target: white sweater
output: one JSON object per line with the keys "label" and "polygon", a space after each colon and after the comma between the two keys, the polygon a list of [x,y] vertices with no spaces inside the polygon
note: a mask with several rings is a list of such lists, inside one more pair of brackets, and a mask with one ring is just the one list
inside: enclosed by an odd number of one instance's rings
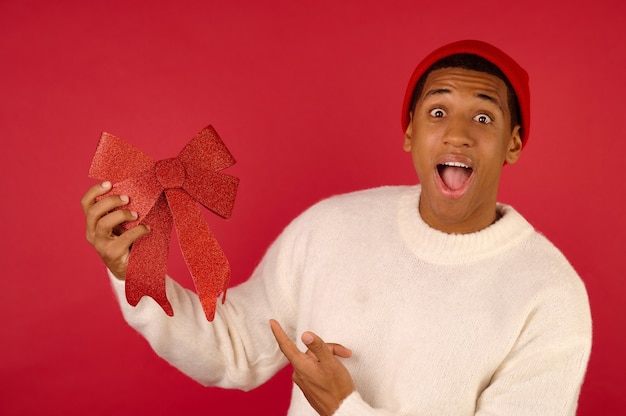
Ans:
{"label": "white sweater", "polygon": [[[269,329],[268,319],[276,318],[304,351],[299,335],[307,329],[317,333],[327,342],[338,342],[352,349],[353,357],[342,360],[355,380],[357,391],[344,400],[336,416],[393,415],[574,415],[591,347],[591,318],[584,284],[562,254],[511,207],[498,204],[502,218],[488,228],[472,234],[450,235],[430,228],[418,215],[419,186],[378,188],[330,198],[313,206],[289,225],[271,247],[249,281],[229,290],[225,305],[219,305],[214,323],[207,322],[196,295],[168,279],[167,292],[175,314],[169,318],[151,298],[144,297],[135,308],[128,305],[124,296],[124,283],[111,277],[126,321],[144,336],[159,355],[201,384],[249,390],[266,381],[286,364]],[[316,415],[295,385],[289,415]]]}

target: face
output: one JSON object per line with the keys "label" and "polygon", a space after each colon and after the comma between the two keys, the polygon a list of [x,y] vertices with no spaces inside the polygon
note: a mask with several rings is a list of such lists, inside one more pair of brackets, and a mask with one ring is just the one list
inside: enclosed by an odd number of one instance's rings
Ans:
{"label": "face", "polygon": [[411,154],[422,188],[419,209],[421,216],[431,227],[449,233],[468,233],[478,231],[492,224],[497,218],[496,207],[498,187],[503,163],[514,164],[520,155],[522,145],[519,125],[512,129],[505,82],[498,77],[485,73],[457,68],[443,68],[431,72],[427,77],[422,94],[417,102],[405,135],[404,149]]}

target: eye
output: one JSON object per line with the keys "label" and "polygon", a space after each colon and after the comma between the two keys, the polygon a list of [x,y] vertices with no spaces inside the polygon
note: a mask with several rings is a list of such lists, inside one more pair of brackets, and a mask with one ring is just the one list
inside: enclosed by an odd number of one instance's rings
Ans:
{"label": "eye", "polygon": [[494,121],[492,119],[489,115],[482,113],[477,115],[473,118],[473,119],[478,122],[484,124],[489,124]]}
{"label": "eye", "polygon": [[441,118],[446,116],[446,113],[443,109],[439,108],[434,108],[429,112],[430,116],[434,117],[435,118]]}

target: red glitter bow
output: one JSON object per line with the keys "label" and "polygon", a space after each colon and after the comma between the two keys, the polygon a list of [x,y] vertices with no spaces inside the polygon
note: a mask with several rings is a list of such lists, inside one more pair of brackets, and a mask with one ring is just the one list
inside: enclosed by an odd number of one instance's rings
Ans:
{"label": "red glitter bow", "polygon": [[226,257],[203,217],[197,202],[224,218],[230,218],[239,182],[238,178],[218,172],[236,163],[234,159],[212,126],[208,126],[195,136],[175,158],[156,161],[128,143],[108,133],[102,133],[89,173],[89,177],[113,181],[114,185],[108,195],[129,195],[131,201],[123,208],[138,212],[138,219],[123,225],[127,229],[139,223],[150,226],[151,232],[135,241],[132,247],[126,274],[126,297],[130,305],[135,306],[143,296],[151,296],[169,316],[173,316],[173,310],[166,296],[165,279],[171,229],[175,222],[180,247],[193,280],[207,319],[213,321],[217,297],[223,293],[223,303],[230,278],[230,267]]}

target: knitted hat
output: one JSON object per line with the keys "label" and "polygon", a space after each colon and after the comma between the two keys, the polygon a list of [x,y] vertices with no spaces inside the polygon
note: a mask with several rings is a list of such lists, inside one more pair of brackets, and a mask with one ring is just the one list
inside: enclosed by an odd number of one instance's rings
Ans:
{"label": "knitted hat", "polygon": [[441,59],[456,54],[474,54],[486,59],[498,67],[506,76],[517,96],[521,118],[521,139],[524,147],[527,143],[530,124],[530,103],[529,80],[527,72],[509,56],[497,48],[485,42],[474,40],[463,40],[443,46],[437,49],[424,58],[415,69],[409,81],[405,95],[402,112],[402,127],[404,133],[410,121],[410,116],[412,96],[416,85],[423,74],[435,63]]}

